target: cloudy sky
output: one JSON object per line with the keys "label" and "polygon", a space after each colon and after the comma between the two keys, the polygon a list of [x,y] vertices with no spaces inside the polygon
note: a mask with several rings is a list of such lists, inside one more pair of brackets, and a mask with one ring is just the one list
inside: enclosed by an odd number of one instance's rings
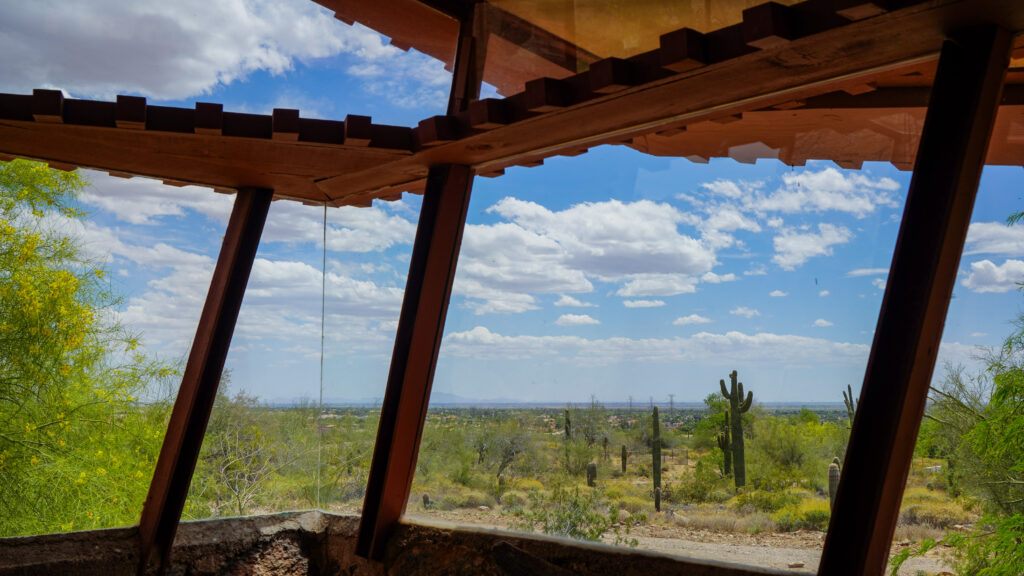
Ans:
{"label": "cloudy sky", "polygon": [[[860,387],[910,177],[886,164],[868,164],[860,171],[841,170],[828,161],[793,169],[772,160],[746,166],[727,159],[701,165],[605,146],[580,157],[551,159],[543,167],[510,169],[503,178],[476,180],[435,386],[435,398],[527,401],[624,400],[699,401],[733,368],[760,401],[839,401],[846,384]],[[26,93],[37,87],[61,88],[72,97],[110,99],[116,94],[144,94],[151,103],[192,107],[195,101],[222,102],[227,110],[268,113],[275,107],[299,108],[304,117],[340,118],[348,113],[372,115],[377,122],[409,125],[443,111],[450,77],[440,63],[414,51],[401,52],[372,30],[345,25],[310,1],[211,0],[178,2],[91,0],[69,4],[0,2],[0,92]],[[382,395],[421,200],[408,194],[401,201],[362,208],[325,209],[278,201],[272,207],[228,362],[234,387],[272,402],[320,396],[322,335],[324,353],[322,379],[326,401],[378,400]],[[90,252],[109,267],[111,281],[125,297],[117,316],[141,335],[150,353],[175,362],[186,357],[233,197],[198,188],[171,188],[140,178],[124,180],[89,171],[92,188],[81,199],[90,217],[74,228]],[[1021,168],[989,168],[984,177],[943,340],[942,359],[970,363],[977,346],[996,345],[1010,330],[1022,300],[1015,283],[1024,280],[1024,227],[1007,227],[1004,218],[1021,207]]]}

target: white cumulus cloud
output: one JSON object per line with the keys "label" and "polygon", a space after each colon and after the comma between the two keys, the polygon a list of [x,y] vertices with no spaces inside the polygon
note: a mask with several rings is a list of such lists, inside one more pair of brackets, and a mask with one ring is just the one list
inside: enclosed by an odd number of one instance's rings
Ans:
{"label": "white cumulus cloud", "polygon": [[665,302],[662,300],[624,300],[623,305],[628,308],[648,308],[665,306]]}
{"label": "white cumulus cloud", "polygon": [[999,266],[987,259],[971,263],[968,277],[962,281],[962,285],[975,292],[984,293],[1002,293],[1018,288],[1018,284],[1024,281],[1024,261],[1011,259],[1006,261]]}
{"label": "white cumulus cloud", "polygon": [[554,304],[555,306],[564,307],[596,307],[594,303],[585,302],[571,296],[563,294]]}
{"label": "white cumulus cloud", "polygon": [[801,265],[811,258],[821,256],[830,256],[833,252],[833,246],[847,243],[853,238],[853,234],[845,227],[821,222],[818,226],[818,232],[800,231],[790,228],[782,229],[779,235],[774,238],[773,242],[776,253],[771,260],[785,270],[792,270]]}
{"label": "white cumulus cloud", "polygon": [[788,295],[788,293],[781,290],[776,289],[769,293],[770,298],[771,297],[784,297]]}
{"label": "white cumulus cloud", "polygon": [[[5,91],[25,92],[37,87],[56,87],[84,97],[109,99],[116,93],[136,93],[159,99],[181,99],[199,96],[261,70],[276,75],[292,70],[297,63],[349,53],[358,63],[347,72],[363,81],[367,90],[401,105],[443,104],[449,77],[439,62],[414,51],[406,53],[388,44],[381,35],[360,25],[348,26],[333,18],[331,11],[306,0],[138,0],[131,2],[103,0],[65,4],[42,0],[28,3],[0,3],[0,22],[4,23],[4,33],[0,35],[0,50],[6,57],[2,84]],[[386,71],[386,81],[373,70]]]}
{"label": "white cumulus cloud", "polygon": [[750,318],[757,316],[760,316],[760,312],[758,310],[744,306],[738,306],[729,311],[730,314]]}
{"label": "white cumulus cloud", "polygon": [[673,321],[673,325],[680,325],[678,326],[687,325],[712,323],[712,320],[706,317],[696,314],[690,314],[690,315],[678,318]]}
{"label": "white cumulus cloud", "polygon": [[1008,256],[1024,256],[1024,226],[1011,226],[998,222],[975,222],[970,224],[964,250],[964,255],[987,254],[998,254]]}
{"label": "white cumulus cloud", "polygon": [[813,322],[812,326],[817,327],[829,327],[834,325],[834,323],[829,321],[822,318],[818,318]]}
{"label": "white cumulus cloud", "polygon": [[598,320],[586,314],[579,315],[575,314],[563,314],[554,323],[560,326],[570,326],[593,325],[601,324]]}

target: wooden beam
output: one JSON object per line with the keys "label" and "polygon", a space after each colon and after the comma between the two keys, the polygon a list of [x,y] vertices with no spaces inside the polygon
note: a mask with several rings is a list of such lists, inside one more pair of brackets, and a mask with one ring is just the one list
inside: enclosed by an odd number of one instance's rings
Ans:
{"label": "wooden beam", "polygon": [[[329,198],[338,198],[408,184],[425,177],[429,166],[440,164],[468,164],[481,171],[516,164],[522,158],[558,155],[562,149],[588,147],[620,136],[624,139],[658,131],[664,127],[765,108],[872,80],[895,69],[936,60],[947,33],[946,22],[960,22],[964,27],[995,20],[1012,29],[1024,29],[1024,4],[1000,0],[975,0],[968,2],[937,0],[910,6],[795,39],[774,49],[754,51],[723,60],[713,47],[712,34],[704,37],[707,65],[605,95],[572,101],[560,93],[570,80],[539,80],[526,86],[525,92],[508,97],[509,121],[506,126],[465,135],[456,141],[422,150],[410,156],[395,159],[385,169],[369,168],[340,174],[316,182]],[[685,42],[666,42],[675,55],[660,63],[669,66],[676,57],[688,63],[702,46],[695,36]],[[739,34],[740,47],[746,49]]]}
{"label": "wooden beam", "polygon": [[[422,202],[395,342],[360,522],[356,554],[381,561],[387,543],[405,509],[411,488],[437,360],[462,238],[474,175],[467,165],[439,165],[430,168]],[[460,23],[460,33],[447,112],[449,116],[468,112],[471,103],[479,98],[485,52],[474,40],[475,24],[482,11],[478,3],[471,14]]]}
{"label": "wooden beam", "polygon": [[834,508],[818,573],[831,576],[883,574],[913,453],[961,255],[1009,61],[1011,34],[992,25],[960,33],[943,45],[901,225]]}
{"label": "wooden beam", "polygon": [[140,521],[139,531],[141,540],[139,574],[144,575],[154,551],[158,556],[160,574],[166,569],[177,526],[188,494],[190,484],[213,405],[238,314],[273,194],[269,189],[240,189],[237,194],[186,366]]}
{"label": "wooden beam", "polygon": [[432,168],[426,185],[403,301],[362,513],[356,554],[378,560],[382,558],[386,542],[403,512],[409,495],[424,423],[470,196],[473,175],[467,166],[452,165]]}

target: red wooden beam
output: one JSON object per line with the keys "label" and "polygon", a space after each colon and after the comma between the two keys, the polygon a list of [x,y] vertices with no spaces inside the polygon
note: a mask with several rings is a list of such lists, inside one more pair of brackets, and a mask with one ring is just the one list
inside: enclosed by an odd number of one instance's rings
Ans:
{"label": "red wooden beam", "polygon": [[181,515],[213,405],[238,314],[273,194],[271,190],[249,188],[238,191],[185,370],[141,517],[139,529],[141,540],[139,575],[144,574],[154,552],[158,554],[160,574],[166,569],[177,526]]}
{"label": "red wooden beam", "polygon": [[356,554],[381,560],[387,540],[404,511],[411,487],[439,349],[470,197],[472,173],[466,165],[431,167],[423,200],[380,420],[362,513]]}
{"label": "red wooden beam", "polygon": [[[405,508],[411,488],[453,281],[472,187],[473,171],[466,165],[442,165],[431,167],[428,174],[395,342],[360,522],[356,554],[378,560],[382,559],[386,544]],[[471,103],[479,98],[484,52],[474,34],[479,28],[480,10],[474,9],[460,24],[460,34],[447,113],[453,115],[468,111]],[[422,123],[417,132],[424,132]]]}
{"label": "red wooden beam", "polygon": [[904,213],[835,504],[818,573],[830,576],[883,574],[887,560],[937,354],[978,185],[1002,91],[1011,45],[1011,35],[993,25],[966,31],[943,44]]}

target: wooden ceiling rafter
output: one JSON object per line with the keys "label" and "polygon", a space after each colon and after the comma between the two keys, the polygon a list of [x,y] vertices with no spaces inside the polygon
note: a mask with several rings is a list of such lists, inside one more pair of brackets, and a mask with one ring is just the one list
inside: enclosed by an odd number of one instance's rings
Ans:
{"label": "wooden ceiling rafter", "polygon": [[[431,163],[468,162],[481,173],[493,174],[512,166],[529,166],[568,150],[607,144],[633,144],[633,138],[668,129],[677,134],[696,123],[805,100],[838,91],[861,95],[874,90],[874,78],[907,67],[911,70],[934,65],[949,22],[1005,21],[1013,29],[1024,29],[1024,7],[1005,0],[913,2],[892,2],[889,10],[877,2],[838,2],[812,0],[786,8],[770,2],[771,8],[757,7],[744,11],[744,22],[706,34],[684,29],[662,35],[661,48],[626,59],[612,59],[592,65],[609,71],[593,78],[590,71],[562,79],[540,78],[528,82],[523,92],[489,103],[484,121],[472,109],[456,116],[442,142],[426,129],[414,128],[417,153],[377,173],[344,174],[318,183],[331,197],[373,198],[377,193],[419,189]],[[716,154],[703,153],[679,155],[703,162]],[[868,160],[888,160],[884,157],[839,159],[851,165]],[[910,168],[903,156],[891,160],[900,169]],[[890,42],[896,33],[901,34],[901,43]],[[777,157],[785,161],[788,155],[782,151]],[[737,86],[737,77],[747,80]]]}
{"label": "wooden ceiling rafter", "polygon": [[[123,97],[114,103],[62,99],[59,93],[40,91],[31,96],[0,95],[0,153],[162,179],[175,183],[213,186],[223,191],[241,186],[273,188],[279,197],[330,205],[370,205],[375,198],[392,199],[404,193],[421,193],[429,166],[448,163],[470,164],[480,175],[495,176],[512,166],[537,166],[547,157],[576,154],[602,144],[629,145],[641,151],[704,162],[715,156],[750,162],[766,156],[801,165],[808,159],[831,158],[851,167],[868,160],[886,160],[908,169],[916,147],[916,134],[891,136],[892,142],[862,146],[848,137],[857,130],[824,128],[810,138],[797,134],[746,140],[743,135],[762,128],[765,114],[777,112],[779,119],[814,118],[813,111],[835,105],[854,110],[877,106],[901,108],[920,102],[919,110],[906,112],[922,116],[929,66],[933,68],[948,22],[1005,21],[1011,29],[1024,29],[1024,7],[1009,0],[892,2],[886,11],[876,2],[809,0],[788,7],[772,3],[745,10],[743,22],[704,35],[688,28],[662,35],[659,48],[627,59],[610,58],[594,63],[590,70],[565,78],[538,78],[527,82],[524,90],[505,99],[486,99],[459,113],[425,119],[415,128],[373,125],[368,117],[350,116],[343,121],[305,119],[292,110],[265,116],[225,113],[220,105],[199,103],[194,109],[147,106],[142,98]],[[991,152],[999,160],[1000,137],[1009,134],[1022,117],[1017,108],[1021,89],[1009,86]],[[160,153],[183,161],[169,164],[152,156],[147,167],[124,160],[147,146],[146,138],[157,133],[174,135],[160,138]],[[95,143],[117,162],[87,162],[66,150],[72,143],[90,151]],[[707,119],[724,125],[715,145],[689,146],[686,142],[699,142]],[[808,154],[794,145],[798,135],[801,143],[817,139],[820,150]],[[244,164],[242,153],[267,166],[263,173]],[[1024,84],[1024,70],[1012,71],[1007,81]],[[186,158],[198,166],[200,174],[189,175]],[[1024,45],[1018,40],[1015,57],[1024,56]],[[231,171],[214,170],[217,163],[229,164]],[[1008,155],[1016,155],[1018,143],[1012,140]],[[885,128],[872,126],[874,133],[885,135]],[[197,138],[191,143],[167,138]],[[890,42],[898,30],[902,42]]]}
{"label": "wooden ceiling rafter", "polygon": [[[335,174],[340,163],[359,168],[377,166],[413,152],[412,130],[408,127],[374,124],[369,116],[348,115],[344,121],[303,118],[297,109],[274,109],[271,115],[225,112],[221,104],[197,103],[193,109],[148,105],[143,97],[118,95],[115,102],[67,99],[58,90],[36,90],[30,95],[0,94],[0,150],[6,158],[23,157],[42,161],[60,169],[91,168],[122,177],[151,177],[176,186],[192,185],[206,186],[225,193],[257,184],[275,190],[277,199],[290,199],[320,205],[331,200],[313,185],[316,178]],[[188,166],[187,158],[196,158],[196,166]],[[221,162],[227,170],[216,169]],[[182,162],[166,162],[170,157]]]}

